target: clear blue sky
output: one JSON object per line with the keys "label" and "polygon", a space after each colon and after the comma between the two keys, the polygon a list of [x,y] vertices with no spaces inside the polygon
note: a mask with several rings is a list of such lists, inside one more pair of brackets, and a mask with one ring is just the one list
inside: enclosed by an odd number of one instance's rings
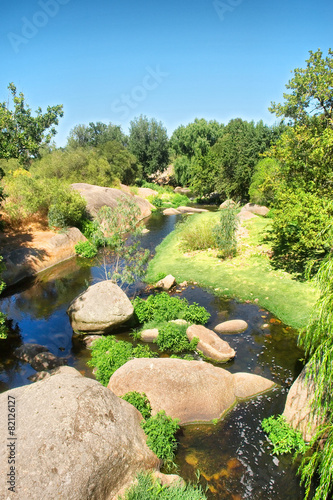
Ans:
{"label": "clear blue sky", "polygon": [[46,110],[47,105],[63,104],[65,113],[59,124],[56,142],[58,146],[65,145],[69,131],[75,124],[99,121],[117,123],[127,132],[130,120],[141,114],[156,118],[164,123],[170,135],[177,126],[191,122],[196,117],[217,120],[224,123],[235,117],[272,124],[276,118],[266,110],[272,100],[281,102],[285,84],[291,77],[291,70],[303,66],[309,50],[333,48],[333,0],[177,0],[159,1],[73,0],[2,0],[1,25],[1,46],[0,101],[8,99],[8,82],[14,82],[34,111],[39,106]]}

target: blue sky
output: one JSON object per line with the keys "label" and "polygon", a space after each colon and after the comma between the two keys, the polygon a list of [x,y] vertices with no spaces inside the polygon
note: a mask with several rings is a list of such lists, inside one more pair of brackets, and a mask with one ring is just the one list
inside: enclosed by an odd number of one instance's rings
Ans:
{"label": "blue sky", "polygon": [[297,67],[304,67],[309,50],[333,48],[332,34],[333,4],[332,0],[274,0],[169,0],[161,3],[156,1],[76,0],[3,0],[0,24],[1,48],[0,101],[8,100],[8,82],[14,82],[34,111],[40,105],[44,111],[48,105],[64,104],[64,117],[60,120],[56,142],[58,146],[65,145],[69,131],[75,124],[99,121],[120,124],[126,133],[131,119],[142,114],[161,120],[170,134],[177,126],[191,122],[196,117],[217,120],[224,123],[235,117],[273,124],[276,118],[267,109],[271,101],[281,102],[286,83],[292,76],[291,71]]}

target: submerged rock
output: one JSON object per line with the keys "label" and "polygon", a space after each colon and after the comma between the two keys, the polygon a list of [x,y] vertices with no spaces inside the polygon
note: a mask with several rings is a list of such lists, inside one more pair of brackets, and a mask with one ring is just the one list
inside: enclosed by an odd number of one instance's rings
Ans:
{"label": "submerged rock", "polygon": [[222,340],[217,334],[201,325],[191,325],[186,332],[189,341],[196,337],[200,339],[197,345],[197,350],[198,350],[207,357],[213,360],[223,362],[227,361],[235,357],[235,352],[226,341]]}
{"label": "submerged rock", "polygon": [[219,333],[239,333],[245,331],[248,327],[248,325],[246,321],[242,320],[230,320],[221,323],[215,326],[214,330]]}
{"label": "submerged rock", "polygon": [[[19,418],[17,431],[19,436],[16,449],[16,467],[19,472],[19,479],[16,483],[15,497],[25,500],[31,499],[108,500],[116,496],[121,488],[130,483],[140,470],[155,469],[159,467],[159,461],[153,452],[146,446],[146,436],[140,426],[142,416],[132,405],[117,397],[113,393],[96,381],[82,376],[74,368],[62,367],[53,375],[39,382],[11,390],[0,395],[0,435],[4,437],[8,435],[8,394],[16,401]],[[0,459],[1,471],[8,471],[8,453],[2,453]],[[6,474],[3,474],[2,491],[7,491]]]}
{"label": "submerged rock", "polygon": [[91,332],[101,334],[106,333],[130,319],[134,311],[132,304],[120,287],[108,280],[106,280],[91,286],[84,292],[72,301],[67,311],[74,331],[83,332]]}
{"label": "submerged rock", "polygon": [[31,361],[31,365],[36,371],[40,371],[51,370],[57,367],[62,366],[65,364],[67,364],[67,360],[63,358],[60,358],[56,356],[49,352],[44,352],[37,354]]}
{"label": "submerged rock", "polygon": [[179,359],[165,358],[151,359],[142,358],[129,361],[117,370],[111,377],[107,388],[120,396],[131,391],[144,392],[150,401],[154,415],[161,410],[165,410],[167,414],[174,418],[179,418],[181,424],[199,421],[210,421],[219,418],[235,404],[239,398],[247,398],[268,390],[275,386],[274,382],[257,375],[243,373],[233,374],[223,369],[202,361],[187,361]]}
{"label": "submerged rock", "polygon": [[25,362],[30,363],[36,355],[43,352],[47,352],[49,351],[47,347],[38,344],[32,343],[27,343],[15,349],[13,353],[15,357]]}

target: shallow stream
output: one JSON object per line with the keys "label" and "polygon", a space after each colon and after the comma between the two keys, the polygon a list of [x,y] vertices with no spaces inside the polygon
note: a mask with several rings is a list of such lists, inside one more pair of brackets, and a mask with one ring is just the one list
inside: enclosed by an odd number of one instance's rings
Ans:
{"label": "shallow stream", "polygon": [[[269,393],[236,405],[222,421],[216,424],[189,425],[182,428],[179,437],[180,443],[176,461],[179,467],[179,474],[187,480],[196,481],[200,474],[200,482],[207,488],[208,498],[222,500],[301,500],[304,495],[295,472],[298,466],[292,464],[292,458],[288,456],[278,458],[271,455],[260,422],[263,418],[282,411],[288,389],[301,370],[302,352],[296,346],[296,332],[282,324],[269,313],[253,304],[243,303],[214,296],[211,292],[190,284],[180,295],[205,307],[212,313],[208,328],[228,319],[244,319],[250,325],[243,334],[221,336],[238,352],[235,359],[222,366],[233,373],[239,371],[252,372],[274,380],[279,386]],[[70,302],[89,285],[105,278],[102,267],[97,257],[92,264],[82,259],[71,259],[41,274],[35,279],[8,291],[0,301],[0,308],[12,321],[12,330],[8,340],[1,342],[2,348],[0,355],[0,391],[31,383],[28,378],[36,372],[31,366],[16,359],[12,354],[15,347],[27,342],[45,345],[55,355],[66,358],[69,364],[88,377],[94,377],[86,364],[91,354],[80,339],[74,338],[66,311]],[[150,232],[143,236],[143,245],[154,253],[154,249],[173,228],[178,216],[166,216],[158,213],[152,215],[145,223]],[[129,340],[128,332],[124,331],[119,337]]]}

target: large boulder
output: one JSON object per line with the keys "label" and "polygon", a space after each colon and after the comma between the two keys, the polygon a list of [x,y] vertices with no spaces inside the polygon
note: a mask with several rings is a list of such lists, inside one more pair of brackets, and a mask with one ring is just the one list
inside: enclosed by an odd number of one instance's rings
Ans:
{"label": "large boulder", "polygon": [[129,391],[145,392],[150,402],[154,414],[161,410],[165,410],[167,414],[175,418],[179,418],[182,424],[199,421],[210,421],[221,416],[236,403],[239,398],[247,398],[272,388],[275,384],[269,380],[257,375],[239,373],[234,375],[223,369],[202,361],[187,361],[179,359],[165,358],[151,359],[142,358],[129,361],[121,367],[110,377],[108,388],[120,397]]}
{"label": "large boulder", "polygon": [[91,332],[97,334],[101,334],[106,333],[130,319],[134,311],[132,304],[120,287],[108,280],[106,280],[91,286],[72,301],[67,311],[70,319],[73,330],[77,332]]}
{"label": "large boulder", "polygon": [[235,357],[235,352],[226,341],[222,340],[217,334],[201,325],[194,325],[189,326],[186,332],[189,341],[196,337],[200,339],[197,345],[197,349],[203,354],[207,357],[211,359],[216,361],[223,362],[227,361]]}
{"label": "large boulder", "polygon": [[256,204],[250,203],[248,203],[242,207],[241,211],[245,211],[252,212],[252,213],[264,216],[266,216],[270,209],[265,206],[261,206]]}
{"label": "large boulder", "polygon": [[157,288],[164,289],[162,290],[168,291],[173,287],[176,285],[176,281],[175,277],[170,274],[165,277],[157,282],[155,286]]}
{"label": "large boulder", "polygon": [[248,325],[246,321],[242,320],[236,320],[238,319],[234,320],[231,320],[220,323],[214,327],[214,330],[219,333],[224,334],[235,333],[239,333],[245,331],[248,327]]}
{"label": "large boulder", "polygon": [[289,390],[283,414],[287,422],[295,429],[299,430],[302,434],[305,441],[310,441],[315,434],[319,421],[318,416],[313,413],[312,406],[313,396],[315,388],[314,382],[311,378],[307,379],[306,374],[307,368],[305,367],[302,371]]}
{"label": "large boulder", "polygon": [[[132,481],[139,470],[159,468],[159,461],[153,452],[147,448],[145,435],[140,426],[141,414],[130,404],[120,399],[97,381],[83,377],[75,368],[61,367],[54,375],[33,384],[13,389],[0,395],[0,412],[2,447],[7,453],[2,452],[0,460],[2,473],[1,498],[19,498],[23,500],[34,499],[109,500],[116,495],[120,489]],[[15,447],[15,468],[16,484],[15,493],[11,494],[6,483],[9,470],[7,445],[11,443],[8,438],[8,395],[11,402],[15,401],[16,414]]]}
{"label": "large boulder", "polygon": [[225,209],[231,207],[235,207],[236,205],[236,204],[232,199],[228,199],[226,200],[220,204],[219,209]]}
{"label": "large boulder", "polygon": [[167,208],[163,210],[163,214],[166,215],[179,215],[181,212],[174,208]]}
{"label": "large boulder", "polygon": [[181,213],[190,214],[207,212],[209,211],[207,209],[199,208],[184,206],[180,206],[176,209]]}
{"label": "large boulder", "polygon": [[126,193],[119,189],[97,186],[84,183],[75,183],[71,185],[72,189],[78,191],[87,203],[87,212],[94,218],[102,206],[107,206],[113,209],[117,209],[118,202],[121,200],[134,200],[140,211],[139,221],[140,220],[151,215],[151,209],[152,205],[146,200],[138,196]]}
{"label": "large boulder", "polygon": [[191,189],[190,188],[182,187],[179,186],[174,189],[174,192],[189,197],[192,195]]}

